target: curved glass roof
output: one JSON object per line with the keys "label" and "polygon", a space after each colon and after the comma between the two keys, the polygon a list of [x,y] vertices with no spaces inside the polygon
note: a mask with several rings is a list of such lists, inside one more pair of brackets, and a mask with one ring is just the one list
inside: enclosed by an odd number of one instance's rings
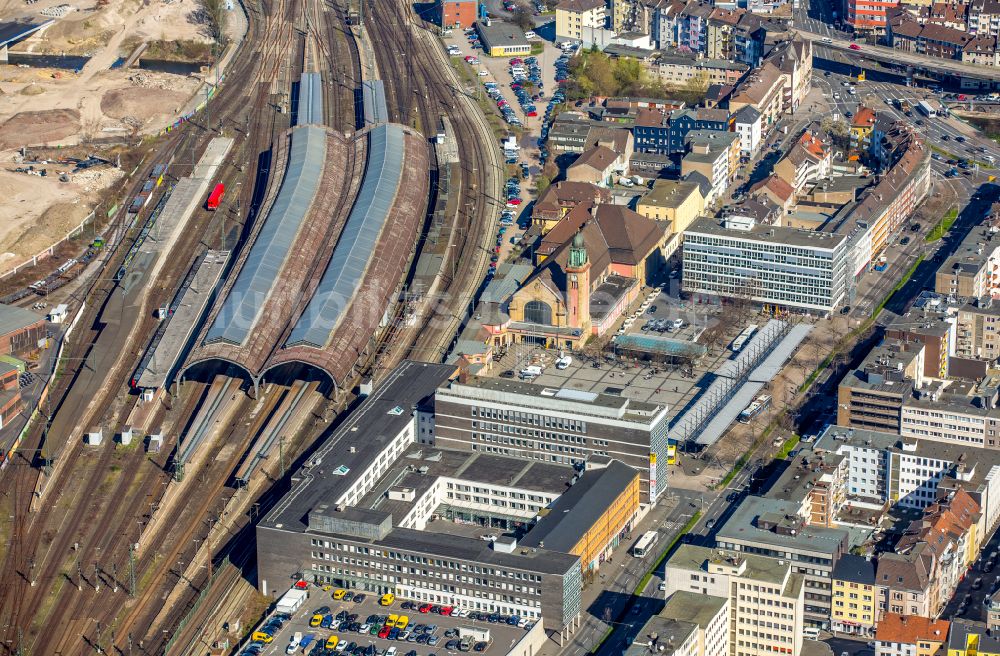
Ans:
{"label": "curved glass roof", "polygon": [[370,131],[367,166],[362,186],[327,267],[315,293],[285,343],[285,347],[304,345],[322,349],[327,343],[360,286],[367,266],[376,249],[378,239],[396,196],[402,176],[405,134],[401,126],[393,124],[382,124]]}
{"label": "curved glass roof", "polygon": [[323,127],[302,127],[292,132],[287,167],[277,196],[224,304],[213,322],[205,338],[205,344],[221,342],[242,346],[259,319],[261,311],[277,277],[284,266],[317,191],[326,158],[327,137]]}

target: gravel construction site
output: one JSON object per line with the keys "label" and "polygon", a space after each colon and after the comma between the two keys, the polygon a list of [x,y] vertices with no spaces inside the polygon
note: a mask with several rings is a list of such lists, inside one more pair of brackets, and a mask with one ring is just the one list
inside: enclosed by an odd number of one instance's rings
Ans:
{"label": "gravel construction site", "polygon": [[[14,171],[25,162],[32,162],[31,149],[77,146],[99,156],[107,156],[109,149],[136,143],[140,136],[154,134],[173,124],[191,102],[207,69],[196,65],[186,74],[119,67],[139,43],[149,42],[152,57],[181,60],[186,53],[211,53],[211,37],[198,0],[39,0],[29,5],[20,0],[0,0],[0,22],[55,20],[50,27],[10,47],[11,63],[0,65],[0,214],[6,218],[0,228],[0,275],[64,237],[90,213],[103,191],[121,178],[121,171],[93,169],[61,179],[58,173],[72,171],[72,167],[51,165],[44,176]],[[178,52],[168,52],[163,43],[178,44]],[[30,150],[26,161],[19,156],[22,146]]]}

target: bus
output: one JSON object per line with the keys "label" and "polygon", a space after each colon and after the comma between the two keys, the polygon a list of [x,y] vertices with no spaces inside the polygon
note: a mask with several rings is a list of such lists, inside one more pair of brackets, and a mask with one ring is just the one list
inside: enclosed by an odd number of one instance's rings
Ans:
{"label": "bus", "polygon": [[757,329],[757,324],[749,324],[733,341],[731,347],[732,353],[738,353],[743,347]]}
{"label": "bus", "polygon": [[667,465],[676,465],[680,459],[677,456],[677,447],[676,443],[670,442],[667,447]]}
{"label": "bus", "polygon": [[658,535],[656,531],[648,531],[641,536],[632,547],[632,553],[633,557],[641,558],[646,556],[657,541]]}
{"label": "bus", "polygon": [[738,421],[745,424],[749,423],[755,417],[771,406],[771,397],[768,395],[760,395],[753,400],[738,416]]}
{"label": "bus", "polygon": [[925,100],[921,100],[917,105],[917,109],[927,117],[932,118],[937,116],[937,111],[935,107]]}

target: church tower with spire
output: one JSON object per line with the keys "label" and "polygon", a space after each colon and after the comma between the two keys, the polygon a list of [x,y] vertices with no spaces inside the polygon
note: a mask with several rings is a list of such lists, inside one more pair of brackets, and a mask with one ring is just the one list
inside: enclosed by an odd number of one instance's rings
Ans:
{"label": "church tower with spire", "polygon": [[589,333],[591,325],[589,308],[590,300],[590,263],[586,249],[582,229],[574,235],[569,251],[568,262],[565,270],[567,282],[566,294],[567,298],[567,323],[573,327],[582,328],[584,337]]}

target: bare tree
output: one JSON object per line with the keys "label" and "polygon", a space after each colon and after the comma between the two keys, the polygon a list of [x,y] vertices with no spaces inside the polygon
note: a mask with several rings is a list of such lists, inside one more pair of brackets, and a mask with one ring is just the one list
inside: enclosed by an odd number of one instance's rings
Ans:
{"label": "bare tree", "polygon": [[201,10],[203,13],[209,28],[211,37],[217,44],[222,45],[224,41],[228,17],[228,12],[226,0],[199,0]]}

